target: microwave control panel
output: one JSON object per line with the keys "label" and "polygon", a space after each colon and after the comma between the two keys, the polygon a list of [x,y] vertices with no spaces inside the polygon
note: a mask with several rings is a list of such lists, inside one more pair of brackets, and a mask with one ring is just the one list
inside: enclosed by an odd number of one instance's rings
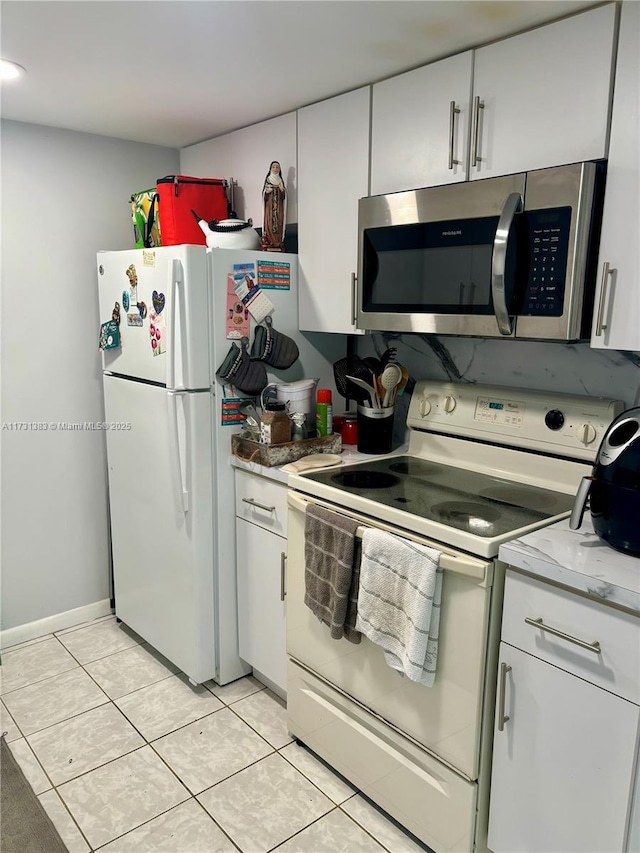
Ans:
{"label": "microwave control panel", "polygon": [[528,225],[529,250],[528,279],[521,311],[521,315],[558,317],[563,315],[564,294],[568,257],[572,207],[564,207],[526,211],[524,215]]}

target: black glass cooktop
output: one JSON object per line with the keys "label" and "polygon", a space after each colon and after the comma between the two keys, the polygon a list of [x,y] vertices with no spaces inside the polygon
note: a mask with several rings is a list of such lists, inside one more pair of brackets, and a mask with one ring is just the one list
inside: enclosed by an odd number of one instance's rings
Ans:
{"label": "black glass cooktop", "polygon": [[573,496],[510,481],[484,474],[409,456],[399,456],[305,474],[306,478],[433,521],[486,538],[496,537],[568,511],[573,505]]}

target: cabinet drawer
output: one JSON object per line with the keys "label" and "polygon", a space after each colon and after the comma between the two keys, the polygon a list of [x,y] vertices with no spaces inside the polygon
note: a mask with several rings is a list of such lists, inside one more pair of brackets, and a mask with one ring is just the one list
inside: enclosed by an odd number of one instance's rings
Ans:
{"label": "cabinet drawer", "polygon": [[281,536],[286,537],[287,533],[287,486],[244,471],[236,470],[235,475],[235,486],[236,516],[256,524]]}
{"label": "cabinet drawer", "polygon": [[[508,643],[630,701],[640,704],[640,619],[630,615],[513,571],[507,571],[505,586],[502,631],[502,640]],[[543,620],[540,626],[524,620]],[[592,646],[587,648],[577,644],[576,640]],[[562,638],[548,629],[568,635]],[[592,648],[595,643],[599,644],[599,652]]]}

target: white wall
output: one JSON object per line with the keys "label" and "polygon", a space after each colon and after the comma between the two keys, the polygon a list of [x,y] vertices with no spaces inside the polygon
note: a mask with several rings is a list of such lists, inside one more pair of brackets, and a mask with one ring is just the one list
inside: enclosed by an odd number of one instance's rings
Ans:
{"label": "white wall", "polygon": [[[2,233],[2,305],[0,335],[2,351],[2,422],[96,422],[104,420],[98,344],[99,323],[110,318],[98,316],[95,255],[99,249],[124,249],[134,245],[128,198],[133,191],[153,185],[158,177],[178,172],[179,156],[176,150],[4,120],[1,127]],[[109,598],[109,550],[105,443],[102,431],[17,431],[5,428],[1,433],[2,606],[1,623],[4,631]]]}

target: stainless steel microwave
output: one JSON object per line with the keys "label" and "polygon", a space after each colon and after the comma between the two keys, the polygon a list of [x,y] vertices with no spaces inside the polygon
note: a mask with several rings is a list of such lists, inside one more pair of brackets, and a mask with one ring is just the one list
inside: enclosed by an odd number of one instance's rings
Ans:
{"label": "stainless steel microwave", "polygon": [[364,198],[359,201],[359,237],[356,322],[359,329],[446,335],[572,341],[590,336],[605,170],[605,161],[580,163],[512,175]]}

